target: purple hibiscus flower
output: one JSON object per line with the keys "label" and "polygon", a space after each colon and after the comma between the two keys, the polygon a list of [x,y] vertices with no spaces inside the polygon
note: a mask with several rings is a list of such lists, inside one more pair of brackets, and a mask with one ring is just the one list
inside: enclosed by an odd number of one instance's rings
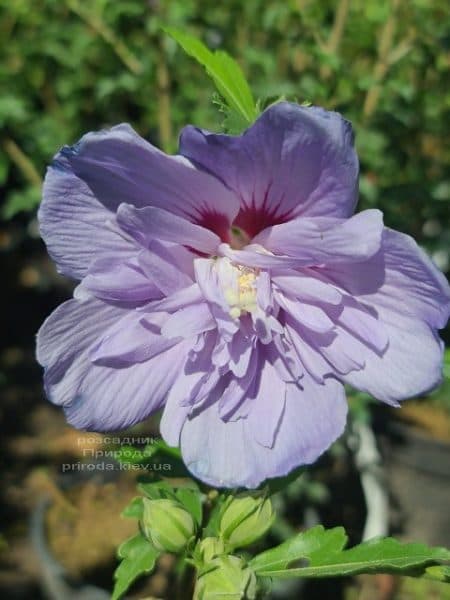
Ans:
{"label": "purple hibiscus flower", "polygon": [[297,466],[313,462],[344,431],[347,408],[343,384],[348,383],[395,407],[400,400],[428,391],[440,382],[443,345],[437,334],[449,317],[450,291],[446,280],[410,237],[384,227],[380,210],[367,210],[352,216],[357,202],[358,163],[350,124],[334,112],[281,102],[267,109],[243,135],[234,137],[186,127],[181,134],[180,155],[166,156],[125,125],[84,136],[76,146],[63,148],[48,171],[39,216],[42,235],[61,273],[80,281],[72,299],[59,306],[45,322],[38,335],[38,360],[45,368],[45,388],[50,401],[62,406],[70,423],[81,430],[112,431],[131,426],[162,407],[161,433],[168,444],[179,447],[191,473],[212,485],[255,487],[266,478],[284,475]]}

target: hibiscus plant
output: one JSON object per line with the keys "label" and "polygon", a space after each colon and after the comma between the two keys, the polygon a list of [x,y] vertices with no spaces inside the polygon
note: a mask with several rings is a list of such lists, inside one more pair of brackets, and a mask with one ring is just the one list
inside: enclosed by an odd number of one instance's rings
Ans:
{"label": "hibiscus plant", "polygon": [[450,551],[417,543],[403,544],[392,538],[375,538],[348,549],[344,528],[312,527],[253,557],[246,549],[268,532],[275,518],[270,480],[288,486],[290,472],[316,461],[344,431],[347,416],[346,383],[396,408],[401,400],[435,389],[441,380],[443,345],[436,331],[446,325],[450,308],[450,289],[445,278],[411,237],[383,226],[383,214],[374,208],[354,214],[358,197],[358,163],[351,124],[340,115],[318,107],[279,100],[264,108],[256,102],[239,66],[226,52],[208,50],[200,41],[176,30],[167,32],[204,67],[217,88],[226,132],[214,133],[189,125],[182,130],[178,155],[167,155],[144,140],[127,124],[84,136],[76,145],[60,150],[47,172],[39,215],[41,233],[60,272],[78,281],[73,298],[56,309],[39,330],[36,356],[45,369],[45,387],[49,400],[62,407],[70,424],[82,430],[111,432],[130,427],[162,409],[160,451],[177,452],[193,479],[173,486],[164,479],[139,484],[140,494],[123,512],[139,520],[139,532],[121,545],[113,599],[119,599],[138,576],[151,573],[161,553],[175,553],[195,571],[194,598],[256,598],[264,595],[275,578],[315,578],[385,572],[448,580]]}

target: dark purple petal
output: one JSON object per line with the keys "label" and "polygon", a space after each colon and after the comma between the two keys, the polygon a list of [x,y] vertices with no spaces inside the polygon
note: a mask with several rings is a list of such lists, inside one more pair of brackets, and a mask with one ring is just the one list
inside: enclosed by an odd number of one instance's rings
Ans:
{"label": "dark purple petal", "polygon": [[212,133],[189,126],[183,130],[180,140],[180,153],[218,177],[240,197],[241,209],[235,223],[251,237],[268,226],[287,221],[300,215],[349,217],[355,208],[357,197],[358,162],[353,146],[353,136],[350,124],[337,114],[314,107],[303,107],[293,104],[282,102],[268,108],[244,134],[236,137]]}
{"label": "dark purple petal", "polygon": [[116,210],[121,203],[128,203],[138,207],[152,206],[166,210],[173,214],[215,229],[220,236],[229,226],[239,209],[239,201],[220,181],[208,174],[197,170],[183,157],[168,156],[144,140],[129,125],[121,124],[108,130],[87,134],[74,147],[64,149],[64,154],[76,175],[88,185],[100,202]]}

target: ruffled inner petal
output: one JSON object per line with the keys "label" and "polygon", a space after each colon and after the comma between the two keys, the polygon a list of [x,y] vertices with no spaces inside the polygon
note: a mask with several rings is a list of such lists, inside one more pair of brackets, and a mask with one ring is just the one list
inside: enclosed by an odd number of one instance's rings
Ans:
{"label": "ruffled inner petal", "polygon": [[120,204],[117,213],[117,221],[120,227],[132,237],[146,248],[150,247],[152,240],[156,239],[160,241],[171,242],[189,247],[203,253],[214,254],[221,240],[216,234],[205,228],[180,217],[176,216],[165,210],[154,207],[137,208],[128,204]]}
{"label": "ruffled inner petal", "polygon": [[119,368],[146,361],[175,345],[180,339],[173,339],[169,340],[161,335],[161,327],[166,319],[166,315],[158,313],[144,319],[140,313],[132,312],[127,314],[104,333],[97,344],[91,348],[89,355],[92,362],[99,365]]}
{"label": "ruffled inner petal", "polygon": [[162,294],[155,282],[148,278],[142,269],[136,257],[123,261],[111,255],[94,261],[80,286],[83,290],[92,294],[98,298],[106,301],[126,303],[136,306],[154,299],[161,298]]}
{"label": "ruffled inner petal", "polygon": [[[319,386],[308,377],[301,388],[295,385],[287,385],[285,405],[277,426],[273,445],[267,445],[271,436],[264,436],[266,425],[262,426],[261,439],[255,439],[256,431],[261,425],[255,413],[255,421],[251,423],[246,418],[224,421],[220,416],[214,402],[192,418],[187,418],[179,425],[181,449],[184,461],[193,475],[214,486],[221,487],[241,487],[254,488],[270,477],[283,476],[299,465],[313,463],[342,432],[345,427],[347,408],[343,386],[335,380],[328,380],[325,385]],[[258,416],[270,417],[272,430],[280,407],[274,407],[273,413],[269,402]]]}

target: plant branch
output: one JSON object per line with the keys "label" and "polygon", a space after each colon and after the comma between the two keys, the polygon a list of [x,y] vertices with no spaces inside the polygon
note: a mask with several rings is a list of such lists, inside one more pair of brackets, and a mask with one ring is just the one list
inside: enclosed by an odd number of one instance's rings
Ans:
{"label": "plant branch", "polygon": [[398,20],[398,9],[402,0],[392,0],[391,5],[391,12],[383,28],[379,39],[378,52],[378,58],[374,66],[373,73],[374,85],[368,91],[366,95],[363,107],[363,116],[366,121],[374,114],[378,104],[382,89],[382,82],[388,71],[390,64],[389,57],[394,39]]}
{"label": "plant branch", "polygon": [[157,52],[158,55],[156,69],[157,89],[158,111],[158,118],[159,140],[161,146],[166,152],[170,151],[171,147],[173,131],[172,132],[171,110],[170,81],[169,70],[167,64],[167,59],[164,47],[164,41],[160,36],[157,42],[158,47]]}
{"label": "plant branch", "polygon": [[99,35],[106,43],[110,45],[123,64],[133,73],[137,75],[141,73],[143,69],[142,64],[127,46],[118,38],[114,32],[102,19],[100,15],[92,14],[85,7],[80,5],[79,0],[67,0],[68,7],[76,14]]}
{"label": "plant branch", "polygon": [[37,169],[31,160],[21,149],[16,143],[15,141],[9,138],[4,138],[1,143],[2,147],[11,160],[18,168],[21,172],[26,180],[33,185],[41,187],[42,183],[42,179]]}
{"label": "plant branch", "polygon": [[[332,55],[337,53],[345,28],[350,6],[350,0],[340,0],[336,10],[333,25],[328,39],[323,48],[325,53]],[[320,69],[320,75],[322,79],[326,79],[330,76],[332,72],[329,65],[322,65]]]}

